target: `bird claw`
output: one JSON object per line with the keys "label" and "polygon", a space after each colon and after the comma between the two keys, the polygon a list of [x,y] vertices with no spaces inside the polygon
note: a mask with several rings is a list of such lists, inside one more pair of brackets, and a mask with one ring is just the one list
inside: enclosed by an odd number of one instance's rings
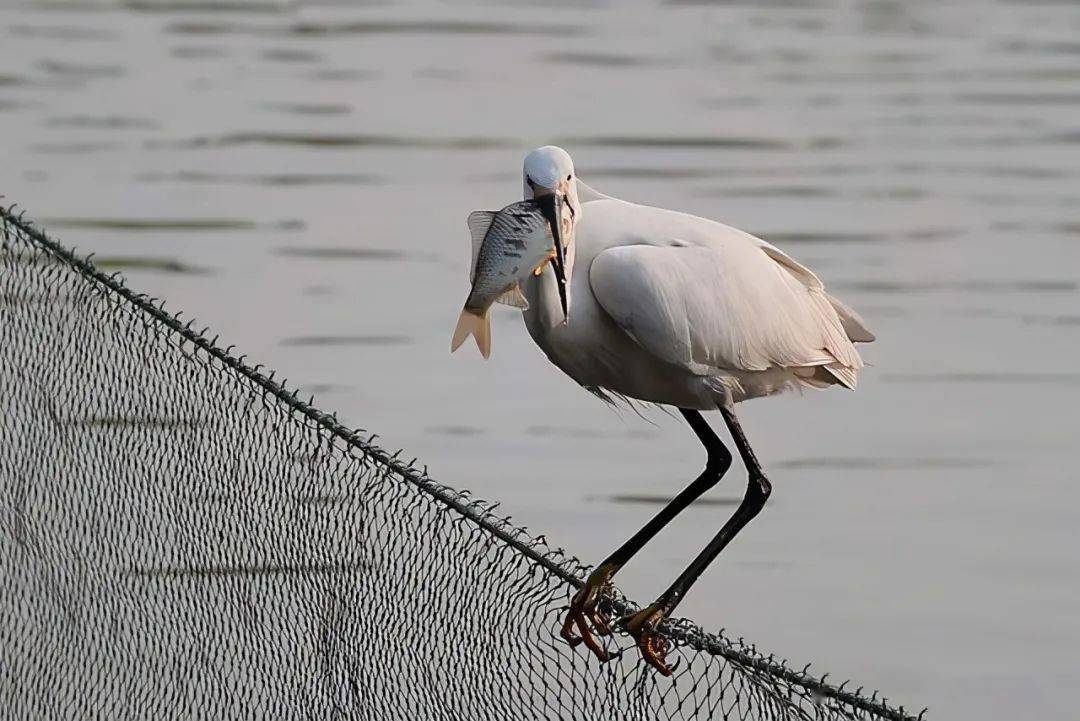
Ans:
{"label": "bird claw", "polygon": [[574,635],[572,629],[576,619],[572,611],[568,615],[560,631],[560,635],[568,644],[572,648],[581,644],[584,640],[582,637]]}
{"label": "bird claw", "polygon": [[678,667],[678,662],[668,665],[666,657],[671,647],[670,641],[661,635],[657,630],[667,613],[657,602],[637,612],[623,617],[614,622],[608,614],[598,608],[599,601],[610,587],[615,568],[601,566],[594,571],[573,598],[559,634],[572,648],[583,644],[603,663],[621,656],[621,652],[612,654],[596,638],[612,635],[616,626],[623,628],[634,638],[643,660],[665,676],[671,676]]}
{"label": "bird claw", "polygon": [[[611,635],[613,628],[611,618],[597,607],[601,596],[611,585],[611,579],[615,569],[602,566],[592,573],[574,597],[560,631],[560,635],[572,648],[584,643],[601,662],[606,662],[615,657],[595,638]],[[575,625],[580,635],[574,633]]]}
{"label": "bird claw", "polygon": [[619,624],[635,639],[643,659],[665,676],[671,676],[679,664],[669,665],[666,660],[666,656],[672,644],[657,632],[658,627],[667,613],[658,604],[652,604],[638,612],[624,617],[619,620]]}
{"label": "bird claw", "polygon": [[614,625],[612,620],[609,615],[597,609],[595,609],[589,614],[589,618],[592,623],[596,635],[603,637],[609,636],[613,633]]}
{"label": "bird claw", "polygon": [[[560,632],[560,636],[573,648],[583,643],[602,662],[607,662],[612,658],[611,654],[606,650],[596,638],[589,626],[588,618],[582,610],[571,608]],[[580,635],[575,635],[573,631],[575,625]]]}

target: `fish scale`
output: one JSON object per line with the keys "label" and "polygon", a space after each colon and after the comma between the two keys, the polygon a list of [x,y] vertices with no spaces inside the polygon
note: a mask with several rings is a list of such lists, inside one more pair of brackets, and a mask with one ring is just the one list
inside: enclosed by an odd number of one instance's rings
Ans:
{"label": "fish scale", "polygon": [[528,306],[520,289],[520,283],[555,255],[555,244],[547,219],[536,201],[526,200],[511,204],[498,211],[476,211],[470,214],[468,223],[472,239],[472,263],[469,275],[472,285],[454,333],[451,349],[456,349],[470,334],[476,337],[478,346],[485,357],[489,356],[491,344],[489,313],[491,307],[497,300],[523,308]]}
{"label": "fish scale", "polygon": [[[545,218],[534,201],[521,201],[508,206],[490,216],[490,222],[482,235],[476,232],[480,226],[472,223],[474,248],[479,244],[472,274],[473,287],[464,307],[473,311],[484,311],[502,295],[513,288],[554,253],[554,244]],[[488,211],[477,211],[484,214]]]}

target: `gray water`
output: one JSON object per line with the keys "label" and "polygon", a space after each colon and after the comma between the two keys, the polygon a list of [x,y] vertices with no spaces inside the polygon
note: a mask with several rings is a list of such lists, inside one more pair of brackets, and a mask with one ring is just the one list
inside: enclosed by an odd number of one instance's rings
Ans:
{"label": "gray water", "polygon": [[[523,152],[552,141],[570,149],[583,179],[609,194],[713,217],[763,236],[814,268],[878,332],[858,392],[807,392],[739,407],[776,489],[768,508],[706,574],[678,611],[779,654],[886,691],[899,703],[930,706],[936,719],[1073,719],[1080,672],[1077,448],[1080,321],[1080,6],[1068,3],[748,1],[643,3],[169,2],[5,2],[0,8],[0,192],[25,207],[53,233],[204,325],[315,396],[317,403],[422,459],[439,480],[503,502],[505,513],[595,563],[698,472],[703,458],[690,432],[672,416],[611,411],[549,366],[511,308],[497,309],[494,358],[484,364],[473,348],[448,356],[449,334],[465,295],[466,213],[516,200]],[[745,481],[741,468],[687,513],[619,577],[624,590],[643,601],[658,593],[722,523]]]}

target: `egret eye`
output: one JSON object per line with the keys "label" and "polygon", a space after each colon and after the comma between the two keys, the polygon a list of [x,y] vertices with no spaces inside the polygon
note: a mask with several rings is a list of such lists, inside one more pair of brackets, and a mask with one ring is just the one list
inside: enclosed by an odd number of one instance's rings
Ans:
{"label": "egret eye", "polygon": [[568,174],[566,178],[567,181],[570,181],[572,177],[572,175],[571,174]]}

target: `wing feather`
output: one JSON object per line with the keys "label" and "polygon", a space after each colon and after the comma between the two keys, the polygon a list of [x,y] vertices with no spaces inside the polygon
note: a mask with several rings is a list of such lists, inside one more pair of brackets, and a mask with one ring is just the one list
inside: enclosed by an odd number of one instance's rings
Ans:
{"label": "wing feather", "polygon": [[617,324],[641,345],[664,360],[703,375],[724,371],[763,371],[774,367],[795,368],[821,366],[845,386],[854,387],[856,372],[863,365],[841,317],[817,276],[777,249],[737,230],[714,242],[693,244],[674,240],[664,244],[617,246],[598,253],[590,267],[590,285],[598,302]]}
{"label": "wing feather", "polygon": [[[812,290],[824,290],[823,284],[816,274],[774,246],[760,239],[747,235],[759,244],[762,251],[798,279],[808,288]],[[858,313],[834,297],[826,293],[826,297],[838,316],[846,334],[851,341],[867,343],[875,341],[875,336],[866,326],[864,321]]]}

